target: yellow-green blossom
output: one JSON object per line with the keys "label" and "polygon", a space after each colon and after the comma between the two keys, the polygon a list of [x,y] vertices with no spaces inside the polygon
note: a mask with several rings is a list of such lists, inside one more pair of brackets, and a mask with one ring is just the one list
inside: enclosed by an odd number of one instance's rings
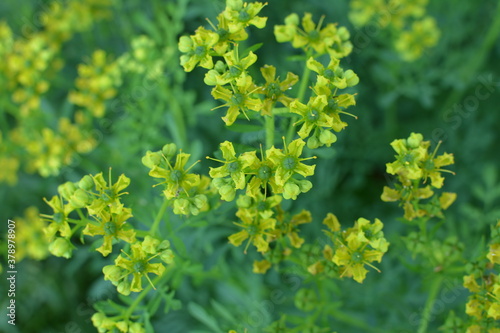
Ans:
{"label": "yellow-green blossom", "polygon": [[298,82],[299,78],[298,76],[290,72],[287,73],[285,80],[281,81],[276,76],[276,69],[274,66],[266,65],[260,69],[262,75],[266,82],[258,91],[259,93],[265,95],[261,112],[262,115],[272,115],[272,108],[276,102],[281,102],[284,106],[288,106],[294,99],[286,95],[285,92]]}
{"label": "yellow-green blossom", "polygon": [[135,231],[129,227],[127,227],[126,221],[132,216],[132,212],[130,208],[126,208],[123,204],[113,204],[106,210],[101,211],[99,215],[95,217],[98,223],[99,224],[88,223],[82,233],[90,236],[103,235],[103,244],[95,250],[100,252],[103,256],[107,256],[112,250],[112,243],[114,239],[119,239],[132,244],[135,240]]}
{"label": "yellow-green blossom", "polygon": [[227,20],[228,29],[230,33],[236,33],[251,25],[253,25],[261,30],[266,24],[267,18],[257,16],[262,9],[267,3],[254,2],[252,3],[243,2],[242,0],[226,0],[226,7],[223,13],[224,16]]}
{"label": "yellow-green blossom", "polygon": [[211,52],[211,48],[216,45],[219,39],[219,35],[200,26],[195,32],[195,34],[190,36],[184,36],[180,37],[178,46],[180,51],[184,53],[180,58],[180,62],[186,72],[192,71],[197,65],[204,68],[209,69],[213,68],[213,62]]}
{"label": "yellow-green blossom", "polygon": [[231,90],[218,85],[210,92],[215,99],[220,99],[226,102],[226,103],[216,108],[224,107],[228,107],[227,113],[222,119],[228,127],[235,122],[241,111],[246,115],[245,111],[252,110],[257,112],[262,109],[262,103],[260,99],[254,98],[252,96],[256,89],[251,77],[249,76],[242,76],[237,79]]}

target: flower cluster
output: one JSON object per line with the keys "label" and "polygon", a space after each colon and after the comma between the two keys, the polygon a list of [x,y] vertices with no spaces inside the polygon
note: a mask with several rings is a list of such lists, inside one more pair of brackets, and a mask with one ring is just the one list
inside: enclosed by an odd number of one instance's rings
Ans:
{"label": "flower cluster", "polygon": [[105,101],[114,97],[117,93],[116,89],[121,83],[121,74],[117,63],[109,61],[105,51],[101,50],[96,50],[92,55],[90,64],[79,64],[78,71],[79,76],[76,80],[75,84],[77,91],[71,91],[69,95],[69,100],[74,104],[81,107],[95,117],[103,117],[105,113]]}
{"label": "flower cluster", "polygon": [[[108,182],[104,179],[103,174],[87,175],[77,182],[66,182],[58,187],[58,195],[45,202],[54,210],[51,215],[45,214],[41,215],[47,224],[43,230],[49,242],[48,250],[55,256],[70,258],[75,247],[70,240],[79,230],[82,243],[84,236],[99,237],[91,247],[106,257],[112,253],[118,243],[122,246],[121,253],[115,256],[114,263],[103,267],[104,280],[108,280],[115,286],[120,294],[126,295],[144,290],[143,285],[144,278],[155,288],[149,276],[150,273],[161,277],[166,269],[165,265],[172,264],[174,257],[169,241],[160,239],[147,234],[139,237],[137,230],[128,222],[132,215],[132,210],[124,205],[121,199],[130,183],[130,179],[122,174],[115,183],[112,182],[110,169]],[[92,317],[93,325],[101,332],[145,332],[141,323],[130,321],[132,310],[125,309],[120,316],[106,317],[106,311],[100,311]],[[157,226],[156,221],[151,228],[150,234],[154,233],[153,229]],[[72,216],[77,214],[78,218]]]}
{"label": "flower cluster", "polygon": [[7,171],[0,176],[0,180],[14,185],[17,180],[17,172],[22,164],[26,164],[26,172],[37,172],[45,177],[58,174],[61,167],[70,163],[74,154],[87,152],[95,146],[89,127],[79,128],[67,118],[60,119],[58,130],[48,125],[56,122],[51,118],[52,110],[48,111],[42,101],[51,87],[51,82],[63,66],[63,62],[60,56],[62,45],[76,33],[88,30],[96,20],[106,17],[112,4],[110,0],[101,1],[89,0],[72,0],[65,3],[55,1],[51,2],[38,14],[40,26],[25,25],[22,32],[24,37],[15,37],[7,23],[0,21],[0,55],[4,61],[0,62],[0,89],[7,92],[4,102],[5,110],[14,120],[10,129],[1,134],[11,139],[0,151],[0,168]]}
{"label": "flower cluster", "polygon": [[69,119],[64,117],[59,119],[59,125],[57,131],[47,127],[42,128],[39,132],[28,131],[29,128],[23,126],[13,129],[10,133],[11,142],[20,147],[24,147],[24,154],[26,154],[26,170],[29,172],[37,172],[44,177],[57,175],[62,166],[68,165],[72,162],[75,153],[86,153],[92,151],[97,144],[96,140],[90,131],[84,130],[80,127],[71,123]]}
{"label": "flower cluster", "polygon": [[[355,86],[360,80],[352,70],[342,70],[339,59],[348,55],[352,49],[347,29],[343,27],[338,28],[335,24],[328,24],[323,27],[323,17],[317,25],[313,22],[311,13],[304,14],[300,28],[298,14],[292,14],[287,17],[284,25],[275,26],[274,32],[278,42],[291,42],[294,47],[303,49],[307,54],[306,70],[316,72],[316,82],[312,89],[313,96],[304,105],[305,84],[310,74],[304,75],[298,97],[294,98],[288,95],[288,91],[299,81],[299,76],[290,72],[286,73],[285,80],[280,80],[275,66],[265,65],[259,69],[265,82],[260,85],[250,73],[250,69],[257,61],[257,56],[252,50],[241,54],[238,43],[248,38],[245,27],[251,24],[263,29],[267,20],[257,16],[264,5],[257,2],[249,4],[239,1],[227,0],[225,11],[218,16],[218,25],[211,24],[214,31],[199,27],[193,36],[182,36],[179,41],[179,48],[182,53],[181,64],[187,72],[198,66],[208,69],[203,82],[212,87],[212,96],[224,103],[215,109],[226,107],[228,112],[222,118],[227,126],[232,125],[241,114],[248,119],[255,117],[254,111],[265,117],[272,117],[280,112],[275,106],[277,102],[283,105],[288,113],[297,114],[294,118],[291,128],[299,124],[303,124],[298,135],[303,139],[309,138],[307,142],[308,147],[313,149],[324,145],[329,146],[337,140],[336,136],[332,131],[339,132],[348,125],[339,118],[341,114],[349,114],[344,110],[355,104],[354,94],[338,94],[338,90]],[[314,58],[328,53],[331,60],[326,67]],[[240,15],[228,14],[238,7]],[[266,148],[274,144],[272,136]],[[242,17],[249,21],[241,22]],[[221,60],[213,60],[216,56]]]}
{"label": "flower cluster", "polygon": [[196,215],[209,209],[207,195],[209,192],[210,178],[189,172],[199,161],[186,168],[190,155],[181,151],[177,152],[177,148],[175,144],[171,143],[164,146],[161,151],[154,152],[148,151],[142,159],[142,163],[150,169],[149,176],[165,180],[155,186],[161,185],[165,186],[163,192],[165,196],[172,204],[174,213],[181,215]]}
{"label": "flower cluster", "polygon": [[414,1],[412,0],[389,2],[381,0],[354,0],[350,2],[351,9],[349,16],[352,23],[359,28],[366,26],[372,22],[376,22],[379,27],[390,29],[393,37],[393,43],[396,50],[405,61],[413,61],[421,57],[424,51],[436,45],[440,36],[440,31],[434,18],[426,14],[426,10],[427,0],[422,0]]}
{"label": "flower cluster", "polygon": [[339,132],[344,129],[347,125],[340,117],[341,113],[353,116],[344,110],[355,104],[354,95],[346,93],[337,95],[338,89],[342,89],[354,86],[358,84],[359,80],[358,76],[351,70],[344,71],[339,65],[340,61],[336,58],[332,58],[326,67],[312,57],[307,60],[307,68],[317,73],[316,83],[313,88],[314,95],[312,95],[306,105],[295,99],[290,105],[290,111],[299,115],[300,117],[296,124],[303,124],[297,134],[303,139],[309,138],[307,142],[308,147],[312,149],[325,145],[328,147],[333,143],[337,141],[337,137],[332,131]]}
{"label": "flower cluster", "polygon": [[[351,277],[357,282],[362,283],[365,278],[368,271],[365,266],[371,267],[379,271],[371,262],[381,262],[383,255],[387,252],[389,244],[385,238],[382,229],[384,224],[377,218],[372,224],[368,219],[360,218],[355,222],[354,226],[346,230],[342,230],[339,222],[335,215],[329,213],[326,217],[323,222],[329,229],[327,232],[334,245],[325,245],[323,252],[323,258],[308,267],[308,271],[313,274],[333,272],[341,277]],[[332,270],[332,263],[339,267]]]}
{"label": "flower cluster", "polygon": [[[274,32],[278,42],[291,42],[294,48],[300,48],[307,51],[311,48],[319,55],[328,53],[331,58],[340,59],[350,54],[353,48],[352,44],[349,40],[350,36],[349,31],[344,27],[337,28],[335,24],[330,23],[323,27],[322,25],[324,18],[323,16],[317,25],[312,19],[312,14],[306,12],[300,21],[298,14],[294,13],[285,18],[285,25],[278,25],[274,27]],[[300,22],[302,28],[298,27]]]}
{"label": "flower cluster", "polygon": [[[266,197],[263,193],[256,198],[246,195],[240,195],[236,202],[238,209],[235,215],[240,219],[239,223],[233,223],[242,229],[229,237],[229,242],[235,246],[240,246],[246,239],[245,254],[251,242],[255,246],[258,252],[262,253],[265,259],[260,261],[254,261],[253,268],[253,272],[263,274],[271,267],[273,263],[278,263],[284,258],[277,253],[280,252],[285,256],[291,253],[290,246],[294,248],[298,249],[304,244],[305,240],[299,236],[299,225],[309,223],[312,221],[311,213],[306,210],[292,216],[284,212],[281,207],[282,197],[279,195],[275,195]],[[270,247],[274,241],[276,246]]]}
{"label": "flower cluster", "polygon": [[97,329],[100,333],[114,332],[131,333],[145,333],[146,331],[142,324],[140,323],[123,320],[119,320],[112,317],[107,317],[103,312],[98,312],[91,316],[92,323]]}
{"label": "flower cluster", "polygon": [[[167,240],[161,241],[148,235],[142,242],[137,241],[132,244],[130,253],[122,252],[114,261],[114,265],[108,265],[103,268],[104,278],[112,282],[117,288],[118,292],[124,295],[128,295],[132,292],[139,292],[143,290],[142,283],[142,278],[145,277],[152,286],[153,284],[148,275],[150,273],[161,276],[165,270],[165,266],[160,262],[153,263],[152,260],[157,257],[166,264],[173,263],[173,254],[170,248],[170,244]],[[132,281],[127,277],[132,276]]]}
{"label": "flower cluster", "polygon": [[215,160],[225,165],[215,168],[211,168],[209,173],[213,180],[213,184],[218,190],[223,200],[232,201],[235,197],[237,189],[246,189],[246,194],[255,199],[259,198],[263,193],[268,193],[268,184],[273,194],[281,194],[286,199],[296,199],[299,194],[309,191],[312,187],[312,182],[302,178],[314,175],[315,166],[302,163],[310,158],[301,158],[305,143],[302,139],[295,139],[284,150],[273,147],[269,148],[262,157],[258,158],[255,151],[246,152],[237,156],[232,143],[227,141],[223,142],[220,146],[224,160]]}
{"label": "flower cluster", "polygon": [[[425,216],[429,217],[436,216],[442,218],[442,210],[446,210],[456,199],[456,193],[443,192],[438,198],[434,193],[434,189],[439,189],[443,186],[444,178],[440,173],[447,172],[452,173],[451,171],[442,169],[442,167],[453,164],[454,159],[452,154],[445,153],[437,157],[436,155],[439,144],[431,154],[429,153],[430,141],[424,141],[422,134],[412,133],[407,139],[401,139],[395,140],[390,144],[396,152],[396,161],[386,164],[388,174],[397,176],[397,183],[394,184],[394,188],[384,186],[383,192],[381,198],[384,201],[399,201],[405,212],[404,219],[411,220]],[[428,202],[424,203],[420,200],[431,198]]]}
{"label": "flower cluster", "polygon": [[40,216],[37,207],[31,206],[24,211],[24,216],[15,218],[17,226],[16,239],[17,248],[16,255],[16,260],[19,262],[25,258],[29,258],[37,260],[44,260],[48,255],[48,248],[49,244],[44,231],[46,224]]}
{"label": "flower cluster", "polygon": [[[41,215],[50,222],[44,230],[51,243],[48,250],[54,255],[70,258],[74,247],[71,243],[70,239],[81,227],[83,235],[95,236],[102,235],[102,243],[95,249],[105,256],[109,255],[112,251],[113,241],[119,239],[132,244],[135,240],[135,232],[126,222],[132,215],[131,209],[124,206],[119,198],[126,192],[122,192],[130,183],[130,179],[122,174],[116,183],[111,182],[111,169],[107,183],[102,174],[84,176],[78,183],[66,182],[58,187],[59,196],[55,196],[45,202],[53,209],[53,215]],[[76,210],[81,220],[70,218],[70,214]],[[90,219],[83,217],[82,208],[86,209]]]}
{"label": "flower cluster", "polygon": [[500,329],[497,322],[500,318],[500,278],[498,274],[498,266],[500,263],[500,220],[491,230],[492,237],[489,243],[488,253],[477,261],[470,263],[466,266],[468,273],[463,279],[463,285],[471,294],[465,307],[465,312],[469,317],[467,333],[483,332],[482,329],[489,328],[487,332],[498,333]]}

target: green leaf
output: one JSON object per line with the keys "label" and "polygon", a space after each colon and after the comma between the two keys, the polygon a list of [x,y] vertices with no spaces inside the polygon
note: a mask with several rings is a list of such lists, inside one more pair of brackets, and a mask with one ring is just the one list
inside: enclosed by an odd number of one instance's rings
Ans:
{"label": "green leaf", "polygon": [[226,307],[225,307],[220,303],[213,299],[210,302],[215,311],[220,315],[220,317],[225,319],[232,324],[236,325],[237,321],[235,317],[228,311]]}
{"label": "green leaf", "polygon": [[190,302],[187,307],[189,313],[195,318],[204,324],[215,332],[219,333],[223,331],[218,325],[214,317],[210,316],[201,306],[196,303]]}
{"label": "green leaf", "polygon": [[261,48],[263,44],[264,43],[258,43],[249,47],[242,52],[242,55],[240,55],[241,58],[246,57],[250,52],[254,52]]}

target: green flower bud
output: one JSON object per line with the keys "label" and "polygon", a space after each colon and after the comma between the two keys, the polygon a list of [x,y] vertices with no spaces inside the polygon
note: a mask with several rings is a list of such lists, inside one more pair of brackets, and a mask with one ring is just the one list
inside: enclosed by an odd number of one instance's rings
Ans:
{"label": "green flower bud", "polygon": [[177,153],[177,147],[174,143],[170,143],[163,146],[162,151],[163,155],[169,160]]}
{"label": "green flower bud", "polygon": [[224,185],[219,188],[219,194],[221,195],[221,199],[226,201],[230,201],[234,200],[236,192],[235,188],[233,186],[229,185]]}
{"label": "green flower bud", "polygon": [[104,280],[108,280],[112,282],[115,286],[117,283],[120,279],[122,277],[123,271],[120,267],[113,265],[108,265],[103,267],[104,279]]}
{"label": "green flower bud", "polygon": [[75,208],[82,208],[86,206],[90,203],[90,197],[87,192],[86,192],[82,189],[77,189],[73,194],[71,197],[69,201],[70,205],[74,207]]}
{"label": "green flower bud", "polygon": [[130,295],[131,291],[131,285],[129,281],[125,280],[124,280],[117,284],[117,291],[121,294],[126,296]]}
{"label": "green flower bud", "polygon": [[198,194],[193,198],[193,202],[195,206],[199,209],[202,209],[207,203],[207,198],[206,196],[202,194]]}
{"label": "green flower bud", "polygon": [[347,82],[347,86],[350,87],[357,85],[359,82],[359,78],[352,70],[348,70],[344,73],[344,77],[345,77]]}
{"label": "green flower bud", "polygon": [[120,332],[128,332],[128,323],[124,321],[120,321],[116,323],[116,329],[117,327]]}
{"label": "green flower bud", "polygon": [[87,191],[93,188],[94,184],[94,182],[91,176],[87,175],[86,175],[79,181],[78,186],[81,188],[79,189],[87,190]]}
{"label": "green flower bud", "polygon": [[337,140],[337,138],[335,134],[334,134],[329,130],[322,130],[320,134],[319,139],[320,142],[328,147],[330,147],[332,143],[336,142]]}
{"label": "green flower bud", "polygon": [[150,254],[156,254],[158,246],[159,244],[160,246],[160,240],[159,240],[148,235],[147,235],[141,245],[142,249],[146,252]]}
{"label": "green flower bud", "polygon": [[58,192],[64,199],[69,200],[69,199],[73,194],[76,190],[77,188],[74,183],[70,182],[67,182],[63,184],[58,186]]}
{"label": "green flower bud", "polygon": [[129,329],[129,333],[143,333],[147,332],[145,330],[140,323],[134,323],[130,325]]}
{"label": "green flower bud", "polygon": [[287,182],[284,187],[283,197],[286,199],[290,199],[295,200],[300,193],[301,192],[299,186],[291,182]]}
{"label": "green flower bud", "polygon": [[72,252],[75,247],[74,247],[68,239],[64,238],[58,237],[49,245],[49,252],[55,256],[59,257],[63,257],[67,259],[71,258]]}
{"label": "green flower bud", "polygon": [[169,264],[173,262],[174,260],[174,255],[172,251],[173,250],[168,249],[164,251],[160,254],[160,259],[167,264]]}
{"label": "green flower bud", "polygon": [[414,149],[419,147],[423,139],[423,136],[420,134],[415,133],[411,133],[408,139],[407,140],[407,146]]}
{"label": "green flower bud", "polygon": [[143,165],[151,169],[152,168],[155,166],[159,165],[161,161],[161,156],[158,152],[154,152],[148,151],[145,156],[143,156],[141,162],[142,160]]}
{"label": "green flower bud", "polygon": [[188,199],[183,198],[179,198],[174,201],[173,208],[174,214],[181,215],[188,215],[189,207],[190,204]]}
{"label": "green flower bud", "polygon": [[244,195],[240,195],[236,202],[237,206],[240,208],[248,208],[251,206],[252,202],[252,200],[250,196]]}
{"label": "green flower bud", "polygon": [[320,142],[319,141],[316,137],[317,136],[311,136],[307,141],[307,147],[310,149],[315,149],[319,147],[320,146]]}

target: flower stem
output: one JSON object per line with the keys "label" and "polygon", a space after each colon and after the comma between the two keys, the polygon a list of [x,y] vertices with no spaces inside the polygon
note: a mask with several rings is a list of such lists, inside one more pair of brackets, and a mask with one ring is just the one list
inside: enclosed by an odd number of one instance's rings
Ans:
{"label": "flower stem", "polygon": [[270,147],[274,145],[275,123],[274,125],[274,115],[272,112],[271,115],[265,117],[265,122],[266,142],[266,149],[272,148]]}
{"label": "flower stem", "polygon": [[[297,99],[299,102],[303,102],[307,89],[311,72],[311,70],[305,64],[304,68],[303,75],[302,73]],[[295,126],[297,115],[293,115],[290,119],[289,127],[288,128],[286,138],[286,142],[291,142],[294,134]],[[312,55],[312,49],[309,49],[306,54],[306,62]]]}
{"label": "flower stem", "polygon": [[[136,308],[149,292],[152,288],[152,284],[148,284],[148,286],[140,292],[140,293],[137,297],[129,307],[125,313],[123,317],[127,321],[133,313]],[[157,284],[160,279],[165,275],[165,273],[162,275],[158,276],[153,280],[153,284]]]}
{"label": "flower stem", "polygon": [[427,332],[427,328],[431,318],[433,306],[440,288],[443,281],[443,276],[439,275],[435,277],[435,278],[430,288],[429,296],[426,302],[425,306],[417,333],[423,333]]}
{"label": "flower stem", "polygon": [[154,236],[155,235],[156,235],[159,224],[165,214],[165,212],[170,202],[169,200],[165,199],[150,229],[150,234]]}

